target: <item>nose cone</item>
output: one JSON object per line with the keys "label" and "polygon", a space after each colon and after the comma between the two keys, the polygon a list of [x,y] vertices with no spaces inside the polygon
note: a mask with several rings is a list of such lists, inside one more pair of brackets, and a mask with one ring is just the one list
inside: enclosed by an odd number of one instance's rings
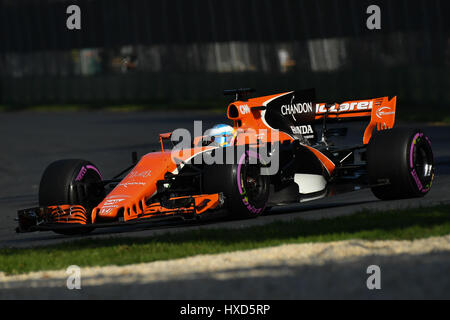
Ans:
{"label": "nose cone", "polygon": [[122,216],[125,221],[136,218],[142,213],[145,207],[145,201],[156,193],[157,189],[156,182],[164,178],[165,172],[173,172],[176,168],[176,164],[171,158],[171,152],[156,152],[145,155],[141,159],[133,169],[108,195],[97,207],[93,209],[92,218],[93,223],[97,218],[106,219],[115,219]]}

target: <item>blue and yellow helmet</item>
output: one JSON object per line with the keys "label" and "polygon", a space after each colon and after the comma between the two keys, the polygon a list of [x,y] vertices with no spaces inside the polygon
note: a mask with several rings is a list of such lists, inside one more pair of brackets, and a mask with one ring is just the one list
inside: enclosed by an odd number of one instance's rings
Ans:
{"label": "blue and yellow helmet", "polygon": [[235,132],[234,128],[229,125],[223,124],[217,124],[210,129],[208,130],[208,134],[210,137],[214,137],[214,143],[221,147],[225,147],[231,145],[235,136]]}

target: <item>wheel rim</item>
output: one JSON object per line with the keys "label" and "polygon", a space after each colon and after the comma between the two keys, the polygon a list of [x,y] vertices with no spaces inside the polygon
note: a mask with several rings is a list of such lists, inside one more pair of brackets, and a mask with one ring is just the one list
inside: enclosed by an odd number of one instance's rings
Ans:
{"label": "wheel rim", "polygon": [[[88,211],[94,207],[102,200],[103,196],[98,190],[90,188],[85,189],[80,193],[78,190],[76,193],[76,198],[80,205],[83,205]],[[97,168],[92,165],[87,165],[82,167],[73,182],[90,183],[98,183],[102,181],[101,175]]]}
{"label": "wheel rim", "polygon": [[418,147],[416,153],[414,163],[414,167],[416,171],[421,179],[421,180],[425,180],[430,178],[432,173],[433,165],[429,156],[425,148],[421,147]]}
{"label": "wheel rim", "polygon": [[422,193],[426,192],[430,189],[434,176],[434,163],[430,140],[422,133],[417,133],[413,139],[411,146],[410,155],[410,160],[411,174],[418,188]]}
{"label": "wheel rim", "polygon": [[264,194],[264,183],[263,179],[260,174],[260,167],[257,165],[249,165],[247,159],[246,164],[247,164],[243,169],[241,175],[241,179],[245,192],[246,197],[248,202],[251,203],[259,202],[263,198]]}
{"label": "wheel rim", "polygon": [[260,214],[264,209],[266,205],[267,186],[264,179],[260,173],[261,168],[259,164],[251,164],[249,162],[250,158],[257,159],[259,163],[259,155],[255,152],[249,150],[242,154],[238,163],[237,170],[237,176],[238,190],[242,198],[243,203],[250,212],[255,215]]}

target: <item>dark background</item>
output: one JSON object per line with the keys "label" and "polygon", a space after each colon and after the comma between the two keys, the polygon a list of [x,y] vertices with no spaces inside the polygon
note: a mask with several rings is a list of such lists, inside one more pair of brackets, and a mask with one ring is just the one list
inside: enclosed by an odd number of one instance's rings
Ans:
{"label": "dark background", "polygon": [[[88,104],[92,105],[172,103],[182,101],[203,102],[221,99],[222,88],[255,87],[260,94],[293,89],[316,87],[318,96],[326,100],[334,100],[399,95],[399,103],[420,107],[447,108],[450,104],[450,24],[448,16],[450,12],[450,1],[445,0],[171,0],[0,0],[0,104],[15,107],[44,104]],[[81,7],[81,30],[69,31],[66,27],[66,7],[75,3]],[[367,6],[375,4],[381,8],[381,30],[367,30]]]}

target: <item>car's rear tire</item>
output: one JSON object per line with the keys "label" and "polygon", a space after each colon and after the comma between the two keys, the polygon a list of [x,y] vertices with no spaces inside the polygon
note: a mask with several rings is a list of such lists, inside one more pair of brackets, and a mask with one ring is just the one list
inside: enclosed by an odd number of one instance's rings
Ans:
{"label": "car's rear tire", "polygon": [[[104,189],[82,190],[73,187],[73,183],[77,181],[90,183],[101,182],[102,178],[98,168],[91,162],[79,159],[66,159],[53,162],[47,167],[42,176],[39,188],[39,205],[43,207],[47,206],[62,205],[81,205],[86,209],[87,215],[87,220],[90,221],[91,209],[97,205],[104,196]],[[79,228],[59,230],[53,230],[57,233],[68,235],[87,233],[91,232],[95,228]]]}
{"label": "car's rear tire", "polygon": [[270,177],[267,175],[261,175],[261,171],[262,165],[260,157],[256,151],[248,150],[238,156],[236,164],[221,164],[205,165],[203,176],[203,188],[205,193],[213,193],[224,192],[226,207],[232,216],[240,218],[253,218],[261,215],[264,211],[268,201],[270,189]]}
{"label": "car's rear tire", "polygon": [[379,131],[375,132],[368,145],[367,150],[367,158],[369,182],[373,193],[377,198],[384,200],[400,199],[405,198],[423,197],[430,190],[434,176],[434,162],[430,139],[421,130],[417,129],[396,128],[394,129]]}

